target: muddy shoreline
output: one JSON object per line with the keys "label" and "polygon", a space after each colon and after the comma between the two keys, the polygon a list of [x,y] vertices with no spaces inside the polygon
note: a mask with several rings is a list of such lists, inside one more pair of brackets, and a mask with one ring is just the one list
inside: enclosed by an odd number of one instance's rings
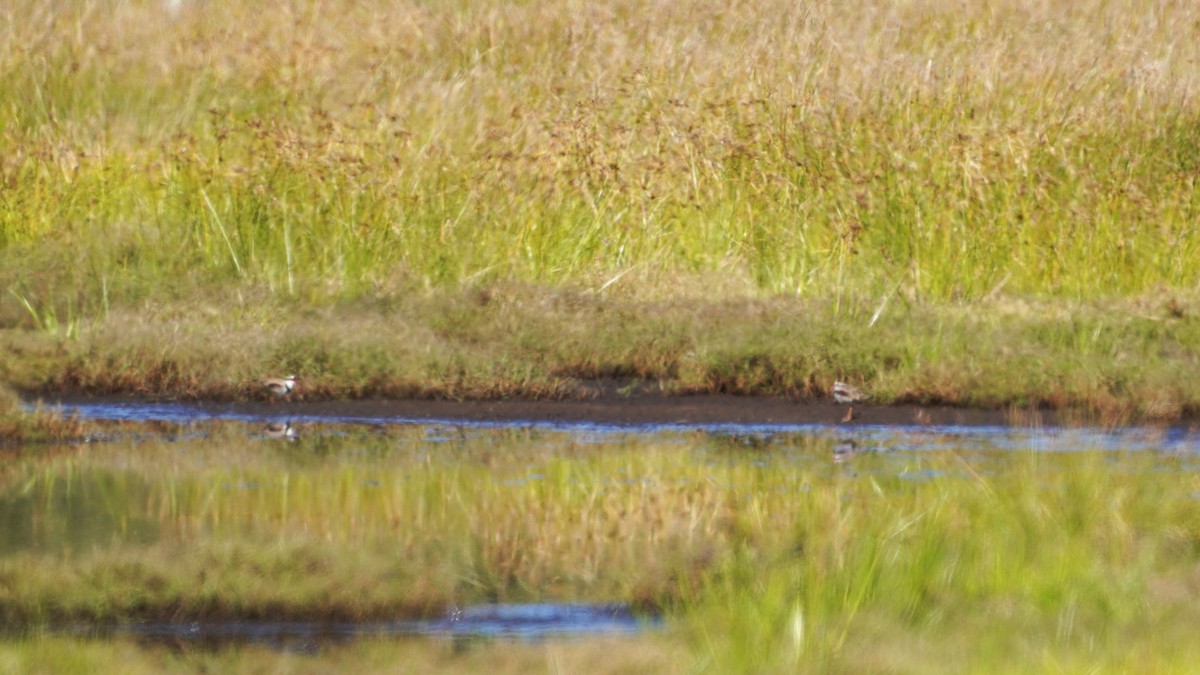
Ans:
{"label": "muddy shoreline", "polygon": [[629,426],[669,424],[688,425],[770,425],[793,424],[1011,426],[1054,426],[1064,421],[1052,411],[1010,411],[910,405],[855,405],[853,421],[844,422],[848,407],[830,402],[727,395],[641,396],[610,396],[581,400],[498,399],[494,400],[390,399],[261,402],[169,401],[117,396],[89,397],[42,397],[43,405],[114,403],[176,403],[193,407],[201,414],[222,415],[234,414],[260,417],[351,418],[367,420],[458,421],[477,423],[508,423],[519,422],[577,424],[590,423]]}

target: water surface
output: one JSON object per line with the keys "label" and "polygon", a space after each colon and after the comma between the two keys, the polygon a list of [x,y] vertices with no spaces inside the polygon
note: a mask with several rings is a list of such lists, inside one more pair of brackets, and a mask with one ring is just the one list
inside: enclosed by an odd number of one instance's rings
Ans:
{"label": "water surface", "polygon": [[[585,422],[499,421],[291,415],[284,405],[268,414],[185,405],[122,402],[65,404],[63,411],[91,421],[94,431],[84,444],[32,454],[10,464],[0,483],[0,561],[23,555],[70,559],[109,550],[138,551],[163,543],[186,543],[190,537],[258,537],[289,528],[330,528],[328,537],[345,537],[348,544],[392,536],[379,519],[436,508],[443,496],[412,476],[436,474],[449,490],[483,488],[536,494],[548,482],[562,491],[578,490],[599,503],[612,494],[637,494],[660,489],[688,492],[688,480],[731,490],[809,491],[844,481],[874,481],[879,491],[898,481],[974,480],[1003,473],[1015,458],[1039,457],[1037,480],[1073,470],[1075,458],[1093,458],[1113,471],[1198,473],[1200,441],[1193,430],[1180,428],[1098,428],[704,423],[634,425]],[[434,619],[396,619],[364,622],[206,621],[127,622],[114,625],[58,627],[75,635],[119,634],[150,642],[205,644],[255,642],[298,651],[369,636],[480,637],[488,639],[539,639],[558,636],[631,634],[657,624],[620,603],[563,600],[450,607]],[[659,457],[656,471],[643,470],[637,460],[642,454]],[[597,460],[616,455],[627,459],[613,465]],[[663,471],[664,461],[690,470]]]}

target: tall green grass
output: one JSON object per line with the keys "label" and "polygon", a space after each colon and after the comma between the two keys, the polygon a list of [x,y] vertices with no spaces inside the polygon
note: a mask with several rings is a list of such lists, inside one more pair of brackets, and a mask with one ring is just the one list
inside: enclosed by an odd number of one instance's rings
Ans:
{"label": "tall green grass", "polygon": [[151,1],[72,4],[16,2],[0,13],[0,121],[0,283],[37,306],[95,314],[113,303],[189,297],[200,289],[244,289],[310,300],[503,279],[601,285],[632,269],[662,280],[678,274],[729,274],[767,292],[819,297],[894,292],[936,301],[979,298],[1003,292],[1091,297],[1197,284],[1197,198],[1192,183],[1200,159],[1191,6],[1154,3],[969,3],[898,8],[889,3],[817,6],[762,0],[734,8],[720,2],[604,4],[463,2],[435,6],[346,3],[193,3],[177,16]]}
{"label": "tall green grass", "polygon": [[[764,555],[758,550],[733,558],[696,613],[694,639],[714,654],[716,670],[778,671],[803,670],[922,672],[1004,671],[1057,664],[1064,669],[1179,668],[1190,647],[1178,641],[1180,614],[1158,611],[1181,600],[1178,575],[1191,576],[1181,558],[1193,555],[1197,509],[1192,498],[1180,492],[1153,493],[1162,486],[1151,474],[1180,470],[1178,459],[1157,457],[1116,459],[1099,455],[1040,457],[1020,452],[997,466],[981,467],[965,457],[957,472],[937,459],[921,469],[942,475],[927,482],[917,479],[864,478],[862,488],[831,492],[828,507],[800,516],[790,532],[792,548]],[[720,616],[739,616],[725,630]],[[1129,655],[1151,659],[1139,667]]]}

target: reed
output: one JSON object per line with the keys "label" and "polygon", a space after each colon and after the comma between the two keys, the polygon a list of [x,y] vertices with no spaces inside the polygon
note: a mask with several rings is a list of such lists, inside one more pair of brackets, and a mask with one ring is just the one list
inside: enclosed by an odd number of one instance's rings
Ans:
{"label": "reed", "polygon": [[[320,371],[316,391],[332,395],[563,396],[590,374],[663,381],[667,390],[809,395],[849,376],[891,395],[965,405],[1069,404],[1108,419],[1174,419],[1198,409],[1186,336],[1172,337],[1195,311],[1197,136],[1194,9],[1185,4],[974,2],[901,9],[880,1],[824,8],[761,0],[735,8],[703,0],[681,14],[674,3],[458,3],[435,8],[338,2],[186,2],[178,12],[148,1],[52,5],[22,0],[0,10],[0,114],[0,341],[19,356],[0,365],[0,379],[33,390],[234,397],[267,372]],[[689,310],[710,322],[700,342],[664,321],[650,321],[666,338],[631,327],[659,312],[687,320]],[[972,359],[958,345],[994,315],[1013,326],[993,328]],[[1162,332],[1186,346],[1146,354],[1144,340]],[[761,301],[799,318],[759,317],[739,307]],[[880,314],[908,321],[876,333]],[[1076,316],[1077,302],[1115,310]]]}
{"label": "reed", "polygon": [[1094,298],[1197,283],[1194,173],[1200,153],[1195,114],[1195,9],[1185,4],[980,2],[903,9],[879,2],[820,8],[763,0],[731,10],[724,3],[700,2],[681,14],[673,3],[610,3],[586,10],[564,2],[517,5],[487,1],[432,7],[277,1],[252,8],[216,0],[170,15],[155,2],[66,5],[13,2],[0,14],[0,98],[14,103],[0,110],[0,165],[8,199],[0,215],[1,281],[36,317],[90,316],[109,308],[226,287],[310,300],[355,297],[406,282],[439,285],[517,279],[552,285],[585,279],[615,279],[631,270],[732,275],[763,291],[813,297],[874,295],[893,290],[939,303],[1006,292]]}

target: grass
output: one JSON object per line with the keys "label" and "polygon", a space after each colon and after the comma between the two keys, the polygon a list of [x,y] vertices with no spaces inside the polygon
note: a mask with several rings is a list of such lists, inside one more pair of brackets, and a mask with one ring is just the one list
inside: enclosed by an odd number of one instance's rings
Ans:
{"label": "grass", "polygon": [[1148,664],[1177,669],[1195,656],[1183,627],[1194,623],[1193,596],[1200,517],[1188,456],[1085,451],[1064,454],[941,452],[861,455],[845,468],[828,463],[831,441],[811,436],[778,436],[750,450],[736,438],[698,435],[576,444],[553,432],[480,432],[432,443],[421,428],[344,436],[305,435],[296,444],[249,440],[235,427],[166,452],[160,446],[120,442],[75,455],[27,461],[5,478],[6,508],[25,515],[7,520],[9,553],[0,563],[0,603],[8,626],[80,620],[285,618],[354,619],[435,614],[454,604],[501,601],[614,599],[666,611],[671,649],[684,649],[695,669],[734,672],[990,669],[994,666],[1116,669],[1136,666],[1130,654],[1154,654]]}
{"label": "grass", "polygon": [[[949,18],[937,8],[904,12],[870,4],[856,9],[700,4],[683,18],[667,2],[639,8],[618,2],[583,13],[557,3],[522,6],[477,1],[439,10],[277,3],[255,10],[278,18],[262,28],[246,29],[247,7],[212,1],[172,19],[154,3],[89,5],[63,10],[31,4],[8,9],[5,99],[35,103],[5,110],[5,176],[15,189],[2,231],[18,257],[53,240],[43,259],[71,255],[79,264],[55,276],[84,286],[85,303],[152,295],[154,286],[253,285],[286,296],[339,296],[367,292],[397,274],[436,284],[513,277],[550,284],[635,268],[743,274],[768,291],[813,295],[893,287],[936,300],[982,297],[997,289],[1079,295],[1195,285],[1195,196],[1189,184],[1200,153],[1192,103],[1190,8],[1140,3],[1121,10],[1086,12],[1078,4],[1053,4],[1028,17],[972,2]],[[14,45],[40,44],[32,56]]]}
{"label": "grass", "polygon": [[85,428],[84,424],[74,417],[65,417],[52,411],[48,411],[38,407],[31,411],[22,410],[19,397],[7,388],[0,386],[0,450],[19,450],[26,445],[71,442],[83,437]]}
{"label": "grass", "polygon": [[[192,2],[172,11],[161,2],[16,3],[0,8],[0,383],[26,394],[131,394],[145,397],[247,399],[262,375],[300,372],[307,397],[581,397],[603,390],[819,397],[836,378],[867,386],[878,400],[1002,408],[1057,407],[1106,423],[1195,419],[1199,234],[1196,9],[1186,3],[1018,2],[803,4],[774,2],[522,3]],[[953,453],[912,458],[917,481],[872,471],[885,458],[855,458],[858,474],[728,450],[647,444],[534,452],[519,437],[444,464],[406,443],[360,440],[376,459],[352,462],[316,438],[266,452],[230,436],[157,457],[124,443],[82,450],[23,442],[79,436],[78,422],[20,410],[6,388],[0,403],[0,437],[24,443],[0,475],[8,502],[38,515],[8,521],[14,540],[37,542],[0,560],[0,606],[8,623],[174,616],[363,616],[431,612],[453,600],[614,597],[666,609],[674,632],[639,670],[779,671],[1086,670],[1189,670],[1198,526],[1194,477],[1172,457],[1016,454],[987,468]],[[0,647],[5,669],[92,670],[112,661],[162,668],[318,669],[250,650],[184,662],[115,645],[32,638]],[[586,647],[545,669],[588,669],[598,657]],[[54,544],[84,521],[99,523],[100,539]],[[521,672],[553,649],[516,650]],[[423,652],[447,671],[478,662]],[[393,665],[394,645],[370,656]]]}
{"label": "grass", "polygon": [[[301,398],[425,397],[484,398],[504,396],[574,398],[620,393],[771,395],[798,398],[825,397],[835,378],[862,384],[881,402],[955,405],[997,409],[1043,407],[1074,409],[1081,418],[1108,423],[1187,420],[1200,412],[1200,390],[1188,375],[1196,366],[1197,301],[1183,295],[1160,298],[1145,296],[1118,302],[1015,301],[1009,299],[939,307],[902,300],[844,303],[777,297],[716,302],[687,296],[668,300],[567,289],[553,291],[521,284],[492,285],[482,289],[431,291],[324,308],[266,301],[228,307],[217,301],[197,301],[184,313],[170,306],[114,311],[104,320],[82,327],[79,339],[50,339],[43,335],[9,331],[0,341],[16,357],[0,364],[0,378],[31,394],[133,394],[162,398],[244,399],[263,396],[256,381],[266,373],[302,373]],[[211,323],[197,325],[197,316],[213,317]]]}
{"label": "grass", "polygon": [[[965,405],[1063,404],[1122,418],[1170,419],[1193,412],[1198,398],[1187,380],[1197,277],[1195,169],[1200,165],[1192,7],[1154,3],[990,3],[898,9],[886,3],[816,8],[762,1],[734,8],[703,1],[681,14],[673,3],[609,3],[584,10],[562,3],[465,2],[436,8],[307,2],[247,6],[214,0],[165,11],[161,2],[11,5],[0,18],[0,182],[0,344],[18,356],[0,377],[25,389],[234,396],[246,380],[283,365],[306,366],[325,383],[313,395],[562,395],[572,379],[595,372],[665,381],[670,391],[725,390],[763,394],[812,393],[839,376],[869,383],[889,400],[927,399]],[[599,313],[576,330],[577,312],[540,305],[579,294]],[[1010,324],[972,340],[980,316],[997,313]],[[342,355],[347,329],[311,325],[328,318],[365,330]],[[692,311],[702,320],[697,339],[655,315],[687,321]],[[509,296],[496,310],[470,306],[492,295]],[[1146,351],[1146,334],[1165,334],[1166,349]],[[1182,326],[1136,326],[1144,315]],[[877,311],[894,325],[871,333]],[[956,353],[968,335],[978,356]],[[767,307],[765,319],[742,307]]]}

